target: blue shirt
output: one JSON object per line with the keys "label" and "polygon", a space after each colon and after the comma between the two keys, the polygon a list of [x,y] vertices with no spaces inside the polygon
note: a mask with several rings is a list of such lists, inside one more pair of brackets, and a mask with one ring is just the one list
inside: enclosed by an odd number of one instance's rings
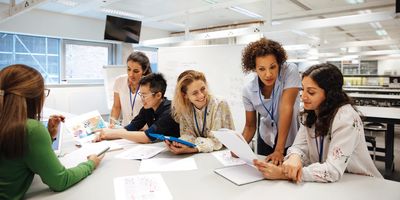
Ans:
{"label": "blue shirt", "polygon": [[[259,78],[255,73],[254,77],[243,87],[242,95],[244,106],[246,111],[255,111],[261,114],[260,127],[260,136],[267,145],[273,147],[275,142],[275,138],[277,134],[277,127],[279,123],[279,104],[284,90],[290,88],[301,88],[301,80],[297,65],[285,63],[281,67],[279,75],[275,83],[273,92],[269,99],[265,99],[262,93],[260,93]],[[300,102],[299,95],[295,101],[292,119],[285,147],[289,147],[294,141],[298,128],[298,117]],[[272,114],[273,120],[265,108]],[[259,99],[261,94],[261,100]]]}

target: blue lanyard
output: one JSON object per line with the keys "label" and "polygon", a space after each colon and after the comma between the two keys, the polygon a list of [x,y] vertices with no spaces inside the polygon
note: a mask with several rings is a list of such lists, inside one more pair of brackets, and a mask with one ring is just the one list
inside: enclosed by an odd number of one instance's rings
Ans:
{"label": "blue lanyard", "polygon": [[272,100],[271,105],[271,111],[268,110],[265,105],[262,99],[261,94],[261,87],[259,87],[259,97],[262,104],[264,108],[267,112],[271,118],[271,120],[274,122],[275,121],[273,116],[274,112],[274,92],[275,90],[274,87],[272,93],[271,98],[272,96],[271,100],[272,98],[271,102]]}
{"label": "blue lanyard", "polygon": [[128,85],[130,97],[130,102],[132,111],[131,112],[131,116],[133,116],[134,108],[135,103],[136,99],[139,89],[139,86],[136,90],[135,95],[132,103],[132,91],[130,85],[129,87],[129,83]]}
{"label": "blue lanyard", "polygon": [[194,117],[195,121],[197,130],[200,135],[200,136],[205,137],[204,132],[205,126],[206,128],[206,123],[207,109],[208,105],[206,105],[204,113],[203,125],[201,133],[200,130],[197,120],[196,111],[193,105],[193,109]]}
{"label": "blue lanyard", "polygon": [[321,164],[322,160],[323,153],[323,149],[324,143],[323,145],[324,141],[324,136],[319,136],[320,140],[320,148],[317,147],[319,146],[318,143],[317,137],[315,137],[315,140],[318,154],[319,158],[319,161]]}

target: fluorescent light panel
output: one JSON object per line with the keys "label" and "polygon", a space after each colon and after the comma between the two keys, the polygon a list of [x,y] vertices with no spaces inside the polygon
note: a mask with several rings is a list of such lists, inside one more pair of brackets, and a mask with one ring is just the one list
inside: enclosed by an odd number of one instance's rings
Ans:
{"label": "fluorescent light panel", "polygon": [[142,15],[140,15],[124,11],[120,10],[106,8],[102,8],[101,11],[106,13],[116,15],[129,17],[137,19],[141,19],[145,17]]}
{"label": "fluorescent light panel", "polygon": [[236,6],[232,6],[228,8],[231,10],[237,12],[244,15],[248,16],[252,18],[262,18],[264,17],[260,15],[255,13],[243,8]]}
{"label": "fluorescent light panel", "polygon": [[57,0],[54,2],[67,6],[74,7],[78,5],[78,2],[70,0]]}
{"label": "fluorescent light panel", "polygon": [[386,36],[387,34],[387,32],[383,29],[378,29],[380,30],[376,30],[376,34],[380,36]]}

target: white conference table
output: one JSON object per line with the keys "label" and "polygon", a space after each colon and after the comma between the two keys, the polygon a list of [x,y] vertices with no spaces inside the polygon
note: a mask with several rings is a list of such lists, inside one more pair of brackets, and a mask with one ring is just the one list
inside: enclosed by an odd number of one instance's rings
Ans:
{"label": "white conference table", "polygon": [[[331,199],[374,200],[382,198],[386,200],[400,200],[400,183],[392,181],[357,175],[349,174],[345,174],[339,182],[333,183],[303,183],[298,185],[287,181],[273,181],[265,180],[241,186],[237,186],[226,179],[214,173],[214,169],[222,167],[222,164],[209,153],[204,153],[180,156],[173,155],[169,152],[165,151],[155,157],[184,157],[193,156],[196,162],[198,169],[189,171],[165,172],[153,172],[161,174],[169,189],[174,199],[202,199],[249,199],[253,200],[260,199],[294,199],[299,200],[322,199],[327,200]],[[102,199],[107,200],[114,199],[114,190],[113,179],[116,177],[137,175],[138,174],[148,174],[139,172],[140,161],[136,160],[125,160],[113,158],[119,151],[107,153],[99,167],[91,175],[67,190],[59,193],[53,192],[36,176],[33,183],[26,195],[26,199],[39,199],[43,200],[50,199]],[[162,143],[151,145],[163,145]]]}

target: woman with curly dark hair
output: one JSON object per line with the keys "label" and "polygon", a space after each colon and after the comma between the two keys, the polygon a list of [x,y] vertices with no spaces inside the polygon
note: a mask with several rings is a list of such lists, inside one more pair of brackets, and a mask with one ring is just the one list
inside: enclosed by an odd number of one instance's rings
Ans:
{"label": "woman with curly dark hair", "polygon": [[243,131],[243,135],[247,142],[251,141],[255,133],[257,126],[257,112],[260,116],[259,133],[257,140],[257,153],[263,155],[267,155],[266,161],[272,161],[273,164],[278,165],[282,163],[287,148],[293,143],[298,127],[297,119],[299,107],[299,100],[298,93],[301,86],[300,76],[296,65],[286,63],[287,57],[286,53],[282,46],[277,42],[263,38],[259,40],[251,43],[244,49],[242,57],[242,68],[245,73],[254,72],[257,74],[243,89],[243,100],[246,113],[246,123]]}
{"label": "woman with curly dark hair", "polygon": [[282,167],[269,164],[262,161],[254,161],[259,170],[269,179],[287,179],[299,182],[303,181],[326,182],[334,182],[339,181],[345,171],[352,173],[382,178],[382,176],[376,168],[370,156],[366,145],[363,124],[357,111],[352,105],[351,100],[342,89],[343,83],[343,77],[340,71],[336,66],[329,64],[319,64],[311,67],[304,72],[302,81],[303,87],[302,99],[304,103],[304,112],[302,112],[302,124],[294,142],[293,146],[288,149],[288,154]]}

